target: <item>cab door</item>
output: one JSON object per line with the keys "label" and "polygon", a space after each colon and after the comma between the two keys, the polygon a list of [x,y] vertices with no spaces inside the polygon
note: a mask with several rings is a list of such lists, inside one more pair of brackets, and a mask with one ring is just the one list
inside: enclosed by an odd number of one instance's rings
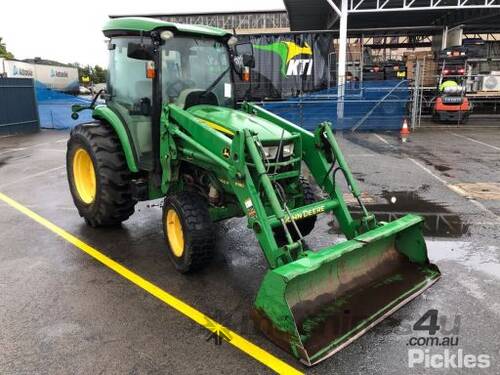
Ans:
{"label": "cab door", "polygon": [[153,82],[152,78],[147,78],[146,72],[149,61],[134,59],[127,57],[127,49],[130,42],[147,44],[151,41],[145,38],[142,40],[138,37],[114,37],[110,42],[111,47],[108,75],[108,89],[109,99],[107,103],[108,107],[114,111],[124,123],[132,141],[139,167],[143,170],[152,170],[153,166],[152,143],[151,137],[152,125],[152,104]]}

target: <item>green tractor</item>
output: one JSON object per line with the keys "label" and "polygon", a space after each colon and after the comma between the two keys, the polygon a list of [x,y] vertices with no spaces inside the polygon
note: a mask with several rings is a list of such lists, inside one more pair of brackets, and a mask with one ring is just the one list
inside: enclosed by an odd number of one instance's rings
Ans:
{"label": "green tractor", "polygon": [[[275,343],[309,365],[315,364],[344,347],[434,283],[441,276],[438,268],[429,262],[422,232],[422,218],[411,214],[390,223],[380,222],[361,203],[359,190],[337,144],[330,123],[321,123],[313,134],[250,102],[237,103],[234,94],[234,79],[246,80],[253,61],[251,45],[237,44],[236,38],[226,31],[210,27],[178,24],[143,18],[117,18],[109,21],[104,28],[110,54],[108,85],[104,105],[74,106],[72,118],[76,119],[80,110],[91,109],[94,121],[75,126],[68,141],[67,168],[70,190],[79,213],[91,227],[118,225],[132,216],[137,201],[163,198],[163,227],[169,256],[178,271],[184,273],[200,269],[210,262],[215,244],[213,223],[234,217],[246,217],[249,229],[255,233],[269,267],[256,297],[252,315],[256,325]],[[333,213],[346,240],[321,249],[311,249],[304,238],[313,230],[317,214]],[[336,179],[343,177],[364,213],[360,219],[352,219]],[[318,196],[303,176],[304,163],[322,194]]]}

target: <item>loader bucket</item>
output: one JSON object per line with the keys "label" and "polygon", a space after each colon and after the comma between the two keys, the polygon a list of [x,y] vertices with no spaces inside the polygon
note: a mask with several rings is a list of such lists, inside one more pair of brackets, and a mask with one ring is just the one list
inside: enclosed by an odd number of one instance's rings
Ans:
{"label": "loader bucket", "polygon": [[265,276],[258,293],[252,315],[255,324],[275,343],[298,358],[307,365],[314,365],[340,350],[429,287],[440,277],[440,270],[434,265],[429,263],[425,242],[421,230],[422,218],[414,215],[407,215],[400,219],[380,226],[353,239],[324,249],[270,271]]}

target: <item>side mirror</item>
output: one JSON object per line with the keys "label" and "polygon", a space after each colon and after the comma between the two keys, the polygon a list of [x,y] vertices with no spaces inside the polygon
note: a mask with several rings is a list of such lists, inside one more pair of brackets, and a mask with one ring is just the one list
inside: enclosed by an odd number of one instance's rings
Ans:
{"label": "side mirror", "polygon": [[153,47],[151,46],[146,45],[137,43],[130,42],[129,44],[128,42],[127,55],[128,57],[133,59],[142,60],[146,60],[150,61],[153,60]]}
{"label": "side mirror", "polygon": [[90,104],[88,105],[75,104],[71,106],[71,110],[72,112],[71,117],[73,120],[77,120],[79,118],[79,114],[78,113],[84,110],[94,110],[97,99],[103,94],[107,91],[104,89],[100,89],[94,97]]}
{"label": "side mirror", "polygon": [[243,66],[253,68],[255,68],[255,60],[253,55],[243,54],[242,57],[243,62]]}
{"label": "side mirror", "polygon": [[78,112],[88,108],[88,106],[86,106],[78,104],[75,104],[71,106],[71,110],[72,112],[71,117],[73,120],[77,120],[79,117]]}
{"label": "side mirror", "polygon": [[235,48],[235,55],[236,55],[238,59],[240,64],[245,67],[254,68],[255,66],[255,61],[254,57],[253,44],[249,42],[243,42],[245,43],[240,43],[235,45],[234,50]]}
{"label": "side mirror", "polygon": [[251,68],[255,68],[255,61],[253,51],[253,44],[249,42],[245,42],[234,45],[234,49],[235,55],[234,59],[234,63],[236,72],[240,75],[241,79],[246,82],[250,82],[251,77]]}
{"label": "side mirror", "polygon": [[246,54],[249,55],[253,55],[253,44],[249,42],[243,42],[241,43],[236,43],[234,47],[236,56],[237,55],[242,55]]}
{"label": "side mirror", "polygon": [[79,112],[89,107],[78,104],[75,104],[71,106],[71,108],[72,112],[77,113],[75,112]]}

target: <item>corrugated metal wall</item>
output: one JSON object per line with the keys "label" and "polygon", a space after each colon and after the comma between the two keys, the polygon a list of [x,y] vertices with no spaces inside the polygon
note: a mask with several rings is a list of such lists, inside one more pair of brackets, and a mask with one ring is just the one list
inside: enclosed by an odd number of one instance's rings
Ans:
{"label": "corrugated metal wall", "polygon": [[25,78],[0,78],[0,134],[24,133],[35,132],[39,130],[39,119],[35,95],[34,80]]}

